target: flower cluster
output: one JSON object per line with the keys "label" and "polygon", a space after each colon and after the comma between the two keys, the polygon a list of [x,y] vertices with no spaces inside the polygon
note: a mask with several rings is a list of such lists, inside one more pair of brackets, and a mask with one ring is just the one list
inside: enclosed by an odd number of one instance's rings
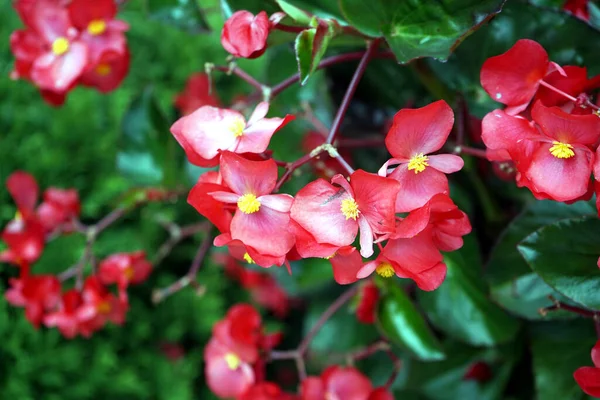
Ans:
{"label": "flower cluster", "polygon": [[294,395],[283,392],[276,384],[263,381],[265,363],[269,358],[269,351],[278,345],[281,338],[280,334],[264,335],[261,318],[255,309],[246,304],[235,304],[227,313],[224,319],[216,323],[213,328],[213,334],[204,352],[206,381],[209,387],[219,398],[233,398],[237,400],[312,400],[335,399],[378,400],[391,400],[394,396],[385,388],[374,388],[369,379],[353,367],[332,366],[324,370],[320,376],[311,376],[300,382],[299,395]]}
{"label": "flower cluster", "polygon": [[10,76],[14,79],[25,79],[31,81],[41,92],[44,99],[52,105],[62,105],[69,91],[79,84],[95,88],[101,92],[108,92],[117,88],[126,75],[129,68],[129,53],[124,33],[128,28],[127,23],[115,19],[117,8],[114,0],[16,0],[13,5],[25,25],[25,29],[14,31],[10,38],[11,49],[16,59],[14,69]]}
{"label": "flower cluster", "polygon": [[[431,154],[442,148],[453,126],[453,112],[445,102],[439,101],[419,109],[403,109],[398,112],[386,138],[386,145],[393,157],[383,165],[378,174],[357,170],[346,179],[340,174],[333,176],[329,182],[321,178],[309,183],[293,197],[286,194],[274,194],[278,173],[276,162],[263,154],[273,134],[292,118],[264,118],[268,108],[268,103],[259,103],[248,124],[238,111],[205,106],[177,121],[170,129],[192,163],[202,165],[220,165],[219,173],[212,171],[202,175],[187,199],[198,211],[216,225],[222,233],[214,241],[215,245],[237,249],[246,261],[267,267],[300,258],[319,257],[331,260],[336,281],[343,285],[367,277],[374,271],[384,277],[398,276],[413,279],[423,290],[433,290],[443,282],[446,270],[441,251],[452,251],[462,247],[462,236],[470,232],[471,228],[468,218],[450,199],[446,174],[460,170],[464,162],[460,157],[449,154]],[[375,242],[381,250],[375,260],[363,264],[362,257],[373,257]],[[359,235],[360,253],[352,246]]]}
{"label": "flower cluster", "polygon": [[[37,328],[42,324],[48,327],[57,327],[65,337],[71,338],[79,334],[87,337],[104,326],[108,321],[118,324],[123,324],[128,307],[127,286],[145,281],[152,269],[143,252],[113,254],[100,262],[97,273],[87,277],[80,287],[63,290],[63,279],[53,275],[31,273],[32,266],[41,257],[45,244],[61,234],[70,233],[75,229],[74,224],[80,214],[80,204],[78,194],[74,189],[66,190],[50,188],[44,192],[42,204],[37,205],[39,190],[37,183],[33,177],[27,173],[19,171],[8,177],[7,187],[15,202],[18,210],[14,219],[7,224],[0,237],[6,244],[8,248],[0,253],[0,261],[10,263],[19,268],[19,277],[9,279],[10,288],[5,293],[6,301],[15,306],[24,307],[27,319]],[[116,284],[118,291],[118,295],[113,294],[106,286]]]}
{"label": "flower cluster", "polygon": [[516,182],[519,187],[527,187],[537,199],[550,199],[563,202],[571,202],[592,197],[595,183],[590,179],[593,171],[597,179],[600,175],[600,163],[597,156],[597,151],[600,140],[600,118],[585,92],[594,88],[598,84],[593,80],[588,80],[585,67],[561,66],[550,61],[546,52],[539,43],[529,40],[520,40],[504,54],[490,58],[484,63],[481,73],[481,81],[484,88],[494,99],[506,105],[505,110],[497,109],[487,114],[482,123],[482,138],[488,149],[488,160],[512,162],[516,171]]}
{"label": "flower cluster", "polygon": [[204,350],[205,370],[206,381],[210,389],[221,398],[231,398],[242,399],[249,398],[247,392],[260,391],[255,386],[258,381],[257,377],[264,375],[264,354],[279,344],[281,337],[280,333],[268,334],[263,333],[262,321],[259,313],[251,306],[247,304],[235,304],[227,313],[224,319],[216,323],[213,327],[213,335]]}

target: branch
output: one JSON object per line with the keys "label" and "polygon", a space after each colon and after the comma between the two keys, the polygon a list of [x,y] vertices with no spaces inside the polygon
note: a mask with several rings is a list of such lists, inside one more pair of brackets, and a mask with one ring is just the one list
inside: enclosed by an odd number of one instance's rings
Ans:
{"label": "branch", "polygon": [[156,289],[152,295],[152,301],[156,304],[175,293],[191,284],[195,281],[197,273],[203,262],[211,246],[213,237],[212,232],[209,232],[197,251],[189,270],[185,275],[169,286],[162,289]]}
{"label": "branch", "polygon": [[208,74],[213,70],[217,70],[225,73],[229,75],[233,74],[237,76],[262,93],[267,87],[233,63],[228,66],[215,65],[208,62],[205,67]]}
{"label": "branch", "polygon": [[574,306],[569,305],[565,303],[559,301],[550,294],[547,298],[554,303],[552,306],[542,308],[538,311],[542,316],[546,316],[548,312],[559,310],[564,310],[587,318],[591,318],[598,319],[600,314],[589,310]]}

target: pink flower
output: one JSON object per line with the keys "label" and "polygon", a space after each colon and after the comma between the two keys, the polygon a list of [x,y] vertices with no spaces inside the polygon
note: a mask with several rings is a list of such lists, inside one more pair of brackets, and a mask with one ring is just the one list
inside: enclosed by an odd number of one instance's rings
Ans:
{"label": "pink flower", "polygon": [[234,13],[225,23],[222,31],[221,42],[226,51],[237,57],[250,58],[256,58],[263,54],[266,48],[271,23],[266,12],[262,11],[255,16],[248,11],[241,10]]}
{"label": "pink flower", "polygon": [[218,151],[228,150],[237,153],[261,153],[266,150],[273,134],[295,118],[289,114],[284,118],[265,118],[269,108],[269,104],[265,102],[260,102],[247,122],[243,115],[237,111],[209,106],[201,107],[191,114],[183,117],[176,121],[171,128],[171,132],[185,151],[189,161],[193,164],[201,166],[214,166],[218,164]]}
{"label": "pink flower", "polygon": [[[379,175],[388,176],[400,182],[403,194],[397,197],[396,206],[396,212],[406,212],[422,206],[436,193],[449,193],[448,181],[445,174],[455,172],[461,169],[464,163],[461,157],[447,154],[435,155],[428,155],[441,149],[450,134],[454,121],[453,111],[445,101],[441,100],[419,109],[402,109],[394,116],[394,120],[385,140],[387,149],[394,158],[387,161],[379,171]],[[388,174],[388,165],[400,164],[392,172]]]}

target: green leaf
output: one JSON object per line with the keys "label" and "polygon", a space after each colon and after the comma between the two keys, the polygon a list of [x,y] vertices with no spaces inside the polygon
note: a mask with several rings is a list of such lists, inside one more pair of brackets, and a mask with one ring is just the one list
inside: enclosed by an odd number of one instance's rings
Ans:
{"label": "green leaf", "polygon": [[329,0],[286,0],[286,3],[322,19],[333,19],[343,25],[348,25],[335,1]]}
{"label": "green leaf", "polygon": [[297,7],[284,0],[275,0],[282,10],[284,12],[292,19],[299,23],[308,25],[312,19],[312,14]]}
{"label": "green leaf", "polygon": [[596,217],[583,217],[585,218],[563,220],[542,228],[528,236],[519,244],[518,249],[533,270],[540,275],[545,282],[570,299],[592,309],[600,310],[600,270],[596,264],[600,255],[600,220]]}
{"label": "green leaf", "polygon": [[443,60],[447,59],[455,47],[467,36],[501,10],[504,0],[442,0],[434,1],[426,0],[416,1],[394,0],[339,0],[342,12],[351,25],[367,35],[375,37],[384,36],[395,55],[399,63],[406,63],[416,58],[427,57],[432,57]]}
{"label": "green leaf", "polygon": [[519,325],[517,321],[509,316],[498,306],[489,300],[485,291],[485,285],[480,277],[481,265],[471,262],[467,262],[460,252],[454,252],[445,255],[444,260],[447,266],[447,275],[445,281],[437,290],[430,292],[419,292],[420,303],[429,318],[436,327],[457,339],[476,346],[490,346],[510,340],[516,335]]}
{"label": "green leaf", "polygon": [[[569,205],[552,201],[536,201],[514,220],[502,234],[492,251],[485,269],[485,277],[491,288],[491,296],[494,301],[512,313],[528,319],[542,319],[538,309],[552,305],[547,296],[552,295],[560,299],[560,295],[544,282],[536,273],[532,272],[523,258],[517,250],[517,246],[524,238],[538,229],[562,218],[577,217],[585,215],[594,215],[596,211],[591,203],[579,202]],[[547,315],[546,318],[563,318],[570,315],[563,312],[554,312]]]}
{"label": "green leaf", "polygon": [[584,398],[584,394],[573,378],[573,372],[581,366],[592,365],[590,353],[596,340],[592,321],[572,321],[568,322],[538,323],[531,328],[531,349],[533,356],[533,366],[537,396],[537,400],[552,400],[561,399],[578,400]]}
{"label": "green leaf", "polygon": [[120,151],[117,156],[117,166],[134,184],[143,185],[155,185],[161,183],[168,185],[174,185],[181,169],[182,159],[176,153],[177,145],[169,133],[170,120],[159,107],[154,95],[153,87],[147,87],[131,103],[123,118],[121,127],[123,135],[121,142]]}
{"label": "green leaf", "polygon": [[295,49],[299,72],[301,78],[300,82],[303,86],[310,76],[316,69],[319,63],[324,55],[331,40],[335,36],[336,30],[336,26],[334,22],[327,21],[314,18],[312,24],[317,26],[303,31],[298,34],[295,43]]}
{"label": "green leaf", "polygon": [[400,287],[392,284],[388,286],[388,291],[380,301],[378,312],[378,327],[384,336],[388,338],[392,343],[411,352],[417,358],[423,360],[440,360],[445,358],[444,351],[440,343],[430,329],[422,315],[418,311],[409,298]]}

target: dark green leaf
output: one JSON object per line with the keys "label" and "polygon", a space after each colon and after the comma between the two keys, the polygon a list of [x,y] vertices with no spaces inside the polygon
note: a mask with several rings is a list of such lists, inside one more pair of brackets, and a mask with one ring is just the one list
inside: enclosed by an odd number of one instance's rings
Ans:
{"label": "dark green leaf", "polygon": [[[590,203],[580,202],[570,205],[549,201],[536,201],[514,220],[503,233],[493,249],[485,270],[485,276],[491,288],[492,299],[510,312],[529,319],[541,319],[538,309],[552,305],[548,299],[548,295],[559,297],[557,293],[542,280],[537,274],[533,273],[523,258],[517,250],[517,244],[527,236],[542,227],[563,218],[576,217],[584,215],[594,215],[596,211]],[[547,314],[547,318],[564,317],[569,314],[559,312]]]}
{"label": "dark green leaf", "polygon": [[471,262],[467,262],[460,252],[454,252],[445,255],[444,259],[448,269],[445,281],[437,290],[430,292],[419,292],[419,300],[429,318],[437,328],[462,341],[477,346],[485,345],[489,346],[510,340],[514,337],[518,330],[518,322],[488,299],[484,283],[480,277],[481,265]]}
{"label": "dark green leaf", "polygon": [[409,298],[400,287],[390,284],[387,292],[380,302],[378,312],[378,325],[383,335],[389,339],[392,343],[411,352],[416,358],[424,360],[440,360],[445,358],[444,351],[440,343],[430,329],[422,315],[418,311]]}
{"label": "dark green leaf", "polygon": [[600,255],[600,220],[596,217],[584,217],[584,218],[564,220],[549,225],[531,234],[520,243],[518,249],[533,270],[541,276],[544,281],[565,296],[585,306],[596,310],[600,309],[600,270],[596,264]]}
{"label": "dark green leaf", "polygon": [[530,333],[531,337],[533,358],[533,366],[538,400],[552,400],[561,399],[578,400],[584,398],[583,393],[573,378],[573,372],[581,366],[592,365],[590,353],[596,340],[592,321],[571,321],[567,323],[563,322],[541,323],[533,326]]}
{"label": "dark green leaf", "polygon": [[406,63],[416,58],[431,57],[446,60],[453,50],[463,39],[480,25],[500,11],[504,0],[450,0],[432,1],[424,0],[418,1],[390,0],[340,0],[340,6],[345,17],[355,28],[370,36],[384,36],[400,63]]}

